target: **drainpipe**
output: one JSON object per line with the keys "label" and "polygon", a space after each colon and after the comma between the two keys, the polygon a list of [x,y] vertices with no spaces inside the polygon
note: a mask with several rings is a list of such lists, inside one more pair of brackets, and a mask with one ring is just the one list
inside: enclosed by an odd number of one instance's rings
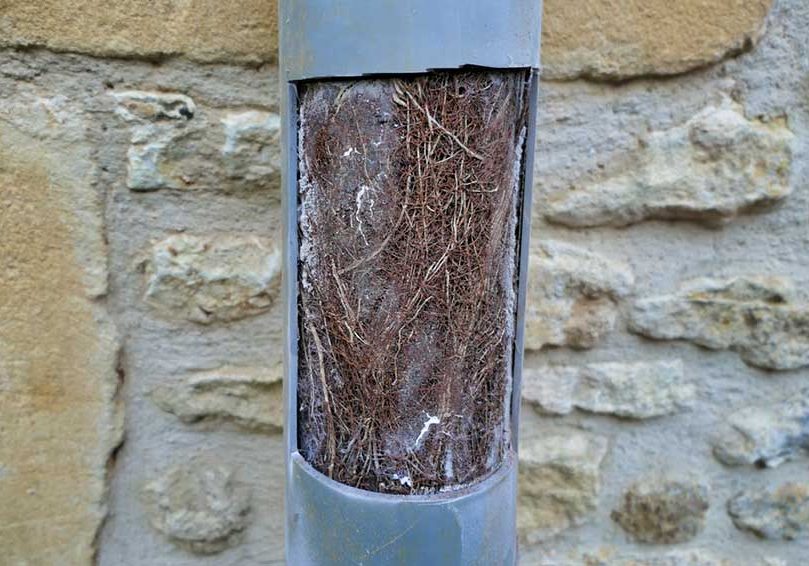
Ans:
{"label": "drainpipe", "polygon": [[[289,565],[515,565],[517,560],[516,513],[518,432],[526,286],[541,21],[541,0],[363,0],[279,0],[282,123],[284,239],[285,279],[283,285],[286,330],[285,367],[286,429],[286,557]],[[515,326],[506,334],[511,337],[505,429],[508,438],[500,464],[489,474],[472,483],[449,490],[402,495],[356,488],[336,480],[306,460],[302,452],[298,388],[302,342],[310,329],[300,328],[301,288],[299,261],[300,208],[299,121],[302,89],[316,82],[377,77],[409,77],[460,69],[503,71],[524,70],[526,74],[527,129],[523,144],[516,218],[513,316],[507,317]],[[432,416],[422,432],[429,432]]]}

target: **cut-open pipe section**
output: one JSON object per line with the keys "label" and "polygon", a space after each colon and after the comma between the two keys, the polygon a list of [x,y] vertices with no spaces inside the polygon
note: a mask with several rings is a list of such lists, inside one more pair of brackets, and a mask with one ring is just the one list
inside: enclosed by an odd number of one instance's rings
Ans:
{"label": "cut-open pipe section", "polygon": [[339,4],[318,0],[280,0],[284,170],[286,346],[287,558],[290,564],[514,564],[516,560],[516,462],[538,67],[541,4],[525,0]]}

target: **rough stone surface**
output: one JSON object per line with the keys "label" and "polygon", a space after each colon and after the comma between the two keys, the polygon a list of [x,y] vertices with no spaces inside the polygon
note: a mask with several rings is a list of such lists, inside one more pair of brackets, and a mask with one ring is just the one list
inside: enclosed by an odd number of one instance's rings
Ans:
{"label": "rough stone surface", "polygon": [[638,542],[657,544],[668,544],[686,542],[697,536],[703,529],[706,511],[709,507],[708,490],[705,486],[689,481],[681,481],[662,479],[654,479],[633,484],[626,492],[621,506],[612,513],[612,518]]}
{"label": "rough stone surface", "polygon": [[277,52],[277,3],[260,0],[249,0],[236,3],[223,3],[210,0],[189,0],[181,2],[166,0],[127,0],[101,4],[87,0],[50,0],[31,2],[24,0],[8,0],[0,6],[0,46],[44,47],[57,51],[81,52],[99,56],[134,57],[158,59],[170,56],[184,56],[200,62],[220,61],[254,63],[276,60]]}
{"label": "rough stone surface", "polygon": [[249,521],[250,503],[249,491],[238,482],[233,470],[222,464],[203,458],[198,458],[169,469],[166,473],[144,487],[144,502],[147,508],[152,526],[178,545],[192,552],[202,554],[212,554],[220,552],[240,542]]}
{"label": "rough stone surface", "polygon": [[128,152],[129,169],[128,186],[134,190],[155,190],[163,188],[184,188],[192,184],[192,178],[180,172],[167,171],[167,163],[194,159],[195,156],[182,151],[181,141],[191,137],[198,131],[189,124],[196,114],[196,106],[192,99],[182,94],[133,91],[126,91],[111,94],[119,104],[116,112],[132,127],[132,144]]}
{"label": "rough stone surface", "polygon": [[736,526],[740,529],[747,530],[764,539],[783,540],[792,540],[809,537],[809,483],[786,483],[774,490],[746,491],[739,494],[728,502],[728,512]]}
{"label": "rough stone surface", "polygon": [[790,146],[793,137],[782,118],[768,123],[747,119],[739,105],[726,100],[720,105],[707,107],[683,125],[650,134],[640,142],[640,147],[621,160],[605,174],[596,174],[594,178],[580,180],[569,190],[551,194],[545,216],[551,221],[572,227],[582,227],[606,225],[623,226],[649,219],[671,219],[694,220],[712,223],[728,221],[741,212],[764,207],[785,199],[792,191],[790,177],[792,156]]}
{"label": "rough stone surface", "polygon": [[280,117],[274,113],[254,111],[226,114],[222,119],[225,130],[226,139],[221,151],[226,173],[231,180],[262,186],[273,186],[280,185],[281,162],[280,145]]}
{"label": "rough stone surface", "polygon": [[722,280],[706,278],[688,281],[675,294],[638,300],[632,310],[630,324],[632,331],[657,340],[683,339],[713,350],[730,349],[738,352],[743,360],[753,366],[775,370],[797,369],[809,365],[809,305],[795,302],[795,294],[789,281],[778,277],[752,276]]}
{"label": "rough stone surface", "polygon": [[603,437],[570,429],[572,430],[526,439],[520,448],[518,523],[521,539],[529,544],[548,539],[572,527],[580,525],[596,510],[601,484],[601,464],[608,451],[608,441]]}
{"label": "rough stone surface", "polygon": [[577,2],[566,0],[545,0],[544,11],[542,56],[544,73],[548,78],[563,79],[590,77],[602,79],[623,79],[645,75],[670,75],[684,72],[716,62],[727,56],[750,49],[763,33],[765,19],[773,0],[715,0],[709,3],[698,0],[682,0],[675,2],[660,0],[589,0]]}
{"label": "rough stone surface", "polygon": [[[179,59],[156,64],[131,60],[112,60],[38,50],[0,51],[0,254],[3,271],[0,300],[0,563],[12,565],[159,565],[280,563],[283,559],[283,440],[280,434],[243,434],[229,426],[189,426],[154,405],[147,395],[171,376],[185,377],[203,368],[238,367],[275,368],[283,330],[278,304],[234,324],[195,325],[144,303],[145,275],[139,268],[154,243],[184,233],[255,235],[275,243],[281,220],[277,200],[265,191],[183,191],[137,192],[127,188],[127,157],[133,124],[120,115],[121,104],[110,92],[178,94],[194,101],[195,117],[212,124],[211,151],[221,156],[227,138],[222,118],[251,111],[277,114],[277,69],[195,64]],[[204,448],[237,469],[252,495],[251,527],[244,531],[244,542],[217,556],[191,556],[149,526],[140,489],[169,463],[188,458]],[[149,111],[167,114],[154,121],[177,125],[188,121],[171,117],[185,106],[143,97],[133,103],[136,119],[146,124]],[[227,181],[228,172],[217,169],[217,178]]]}
{"label": "rough stone surface", "polygon": [[809,388],[806,388],[773,405],[748,407],[732,413],[714,442],[714,453],[719,460],[730,466],[753,465],[758,467],[775,468],[785,462],[809,451]]}
{"label": "rough stone surface", "polygon": [[172,93],[141,91],[123,91],[110,93],[118,104],[115,112],[127,122],[174,120],[189,120],[193,118],[196,112],[196,105],[190,97],[179,93]]}
{"label": "rough stone surface", "polygon": [[580,366],[548,366],[524,371],[522,386],[522,397],[540,411],[549,414],[563,415],[571,413],[575,409],[593,413],[607,414],[634,419],[645,419],[673,414],[686,409],[696,396],[695,385],[686,382],[682,362],[678,360],[668,361],[624,363],[603,363]]}
{"label": "rough stone surface", "polygon": [[122,408],[118,402],[118,336],[102,297],[107,292],[106,249],[103,234],[103,195],[95,186],[96,172],[88,124],[80,106],[58,90],[36,89],[23,83],[10,85],[0,77],[0,252],[3,273],[0,288],[0,510],[0,562],[7,564],[90,564],[96,550],[96,537],[107,511],[108,462],[121,437]]}
{"label": "rough stone surface", "polygon": [[280,118],[276,113],[256,110],[232,111],[198,107],[192,99],[184,94],[143,91],[117,91],[110,94],[117,103],[116,114],[129,124],[131,133],[131,144],[128,151],[128,188],[138,191],[150,191],[164,189],[217,191],[225,193],[269,190],[276,193],[280,183]]}
{"label": "rough stone surface", "polygon": [[634,281],[633,274],[627,266],[596,255],[576,246],[554,241],[547,241],[540,244],[537,251],[530,257],[526,318],[525,347],[530,350],[538,350],[546,346],[567,346],[577,349],[593,348],[600,339],[614,328],[618,315],[617,303],[632,292]]}
{"label": "rough stone surface", "polygon": [[280,288],[281,252],[272,241],[257,237],[228,235],[208,236],[195,236],[180,234],[168,238],[155,245],[145,267],[148,279],[145,299],[162,312],[202,324],[236,320],[266,312],[274,303]]}
{"label": "rough stone surface", "polygon": [[[262,420],[273,409],[264,405],[254,414],[265,389],[281,389],[280,384],[262,389],[258,375],[250,385],[233,384],[209,373],[216,368],[266,368],[268,378],[279,365],[283,334],[282,309],[275,297],[280,280],[276,260],[281,214],[270,171],[255,170],[272,158],[260,134],[232,129],[233,153],[224,156],[229,137],[226,118],[251,113],[270,118],[278,113],[278,73],[275,67],[202,66],[178,59],[157,64],[40,53],[11,56],[8,70],[37,84],[52,84],[84,102],[93,121],[95,158],[101,171],[100,186],[109,188],[105,218],[109,249],[110,301],[125,340],[122,362],[127,385],[122,389],[127,408],[126,440],[117,455],[111,487],[113,507],[98,538],[97,565],[106,566],[283,563],[284,454],[283,437]],[[141,490],[172,463],[189,461],[201,452],[238,471],[238,480],[250,493],[250,526],[227,541],[239,542],[214,555],[191,555],[185,545],[153,528]],[[130,188],[133,139],[139,128],[156,132],[193,131],[160,155],[158,172],[171,184],[193,181],[183,188],[161,185],[159,190],[145,191]],[[174,408],[203,413],[199,422],[187,423],[154,403],[155,390],[176,385],[174,402],[188,401]],[[206,323],[189,322],[189,318],[205,319],[206,304],[217,308]],[[191,388],[192,381],[198,386],[215,385],[216,393]],[[171,257],[171,242],[178,244],[183,253]],[[242,403],[235,397],[248,392],[254,400]],[[251,180],[234,178],[244,172]],[[148,290],[158,294],[144,299]]]}
{"label": "rough stone surface", "polygon": [[245,430],[260,432],[280,432],[283,428],[282,368],[226,368],[192,373],[177,383],[158,387],[152,394],[152,398],[162,409],[175,415],[185,423],[232,423]]}
{"label": "rough stone surface", "polygon": [[[698,549],[677,551],[649,556],[615,556],[610,552],[605,552],[585,555],[582,561],[583,566],[735,566],[730,561],[718,558],[710,552]],[[756,565],[765,566],[758,561]]]}

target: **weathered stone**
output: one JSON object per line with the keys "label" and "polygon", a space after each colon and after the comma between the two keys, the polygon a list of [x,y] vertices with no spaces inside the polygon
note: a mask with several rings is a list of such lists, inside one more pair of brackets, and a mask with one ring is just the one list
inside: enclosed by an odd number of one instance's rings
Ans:
{"label": "weathered stone", "polygon": [[626,418],[643,419],[658,417],[675,413],[688,407],[696,394],[694,384],[686,383],[681,360],[669,361],[625,363],[601,363],[582,366],[547,366],[537,369],[524,370],[522,385],[522,397],[543,413],[563,415],[578,409],[593,413],[610,414]]}
{"label": "weathered stone", "polygon": [[[193,187],[197,178],[191,174],[210,163],[199,143],[204,133],[200,126],[195,102],[183,94],[140,91],[124,91],[111,94],[117,103],[116,114],[131,124],[131,145],[128,151],[128,174],[127,185],[131,190],[148,191],[166,188],[185,189]],[[189,151],[186,145],[196,144],[196,150]]]}
{"label": "weathered stone", "polygon": [[531,255],[529,269],[528,296],[526,315],[525,346],[530,350],[538,350],[546,346],[568,346],[578,349],[592,348],[603,336],[614,328],[618,315],[617,302],[630,293],[634,284],[633,274],[627,266],[598,256],[578,247],[559,242],[547,241],[540,244],[538,251]]}
{"label": "weathered stone", "polygon": [[277,3],[260,0],[244,0],[236,3],[195,0],[176,2],[165,0],[122,0],[101,5],[83,0],[8,0],[2,4],[3,13],[0,22],[0,47],[44,47],[56,51],[82,52],[98,56],[137,57],[152,59],[174,56],[184,56],[203,63],[219,61],[250,63],[273,61],[277,58]]}
{"label": "weathered stone", "polygon": [[[614,547],[600,547],[597,552],[591,552],[583,554],[580,561],[576,561],[575,565],[586,566],[788,566],[785,561],[775,558],[749,556],[749,558],[741,559],[736,557],[732,560],[719,557],[712,552],[701,549],[680,550],[658,554],[621,555]],[[574,563],[568,561],[543,563],[543,566],[572,566]]]}
{"label": "weathered stone", "polygon": [[714,453],[719,460],[730,466],[753,465],[759,467],[774,468],[804,452],[809,451],[809,387],[788,398],[764,407],[748,407],[730,415],[725,426],[714,441]]}
{"label": "weathered stone", "polygon": [[600,466],[608,450],[608,442],[604,437],[573,430],[522,440],[520,449],[518,519],[518,527],[522,541],[532,544],[549,538],[565,530],[583,523],[596,510],[600,488]]}
{"label": "weathered stone", "polygon": [[226,173],[230,179],[260,187],[277,187],[280,183],[281,160],[280,147],[280,117],[276,114],[257,111],[250,111],[241,113],[230,114],[221,119],[225,129],[226,138],[222,151]]}
{"label": "weathered stone", "polygon": [[618,557],[604,553],[585,555],[582,561],[583,566],[742,566],[737,563],[732,564],[729,560],[719,559],[709,552],[699,549],[678,551],[652,556],[622,556]]}
{"label": "weathered stone", "polygon": [[108,465],[122,434],[122,410],[118,398],[118,339],[116,329],[101,299],[107,290],[106,247],[104,240],[104,198],[97,186],[89,124],[82,107],[69,98],[21,83],[0,95],[0,255],[3,275],[0,290],[0,546],[3,564],[91,564],[96,550],[96,538],[106,514]]}
{"label": "weathered stone", "polygon": [[619,2],[608,0],[588,0],[580,2],[565,0],[545,0],[542,49],[543,75],[548,78],[567,79],[582,77],[617,80],[646,75],[670,75],[684,72],[717,62],[728,56],[750,49],[760,38],[772,0],[714,0],[708,3],[697,0],[680,0],[676,2],[661,0],[623,0]]}
{"label": "weathered stone", "polygon": [[809,483],[785,483],[773,491],[754,492],[750,491],[742,492],[728,502],[728,511],[735,525],[740,529],[749,531],[764,539],[785,540],[806,539],[809,535]]}
{"label": "weathered stone", "polygon": [[151,525],[180,547],[199,554],[212,554],[220,552],[239,543],[249,523],[250,499],[247,489],[236,480],[234,471],[224,465],[205,458],[196,458],[171,468],[163,475],[147,484],[144,489],[144,500]]}
{"label": "weathered stone", "polygon": [[182,190],[213,190],[226,192],[252,190],[277,189],[280,185],[280,119],[277,114],[257,110],[221,113],[215,110],[200,111],[192,99],[182,94],[141,91],[112,92],[117,104],[116,113],[131,125],[131,143],[128,153],[128,172],[127,187],[137,191],[150,191],[163,189]]}
{"label": "weathered stone", "polygon": [[703,528],[706,511],[709,507],[708,492],[706,487],[690,481],[678,481],[663,479],[654,479],[633,484],[626,492],[621,506],[612,512],[612,518],[638,542],[657,544],[667,544],[685,542],[694,538]]}
{"label": "weathered stone", "polygon": [[582,227],[606,225],[622,226],[650,219],[673,219],[701,221],[710,223],[725,222],[743,212],[773,204],[787,197],[792,191],[790,181],[792,135],[783,119],[767,123],[746,118],[741,107],[727,100],[720,106],[707,107],[686,123],[671,129],[652,133],[635,153],[604,176],[582,180],[571,190],[550,195],[546,203],[548,220],[573,227]]}
{"label": "weathered stone", "polygon": [[145,267],[148,279],[145,297],[147,301],[164,313],[202,324],[235,320],[264,313],[272,307],[280,290],[281,252],[273,242],[259,237],[228,235],[197,236],[178,234],[169,237],[155,245]]}
{"label": "weathered stone", "polygon": [[192,119],[196,112],[196,105],[190,97],[177,93],[152,92],[146,91],[123,91],[110,94],[117,102],[116,113],[127,122],[170,120],[178,120],[183,121]]}
{"label": "weathered stone", "polygon": [[734,278],[729,280],[699,279],[686,282],[676,294],[639,300],[634,304],[630,319],[630,330],[657,340],[687,340],[713,350],[731,349],[738,352],[745,362],[756,367],[777,370],[797,369],[809,365],[809,304],[795,304],[790,281],[774,277],[755,276]]}
{"label": "weathered stone", "polygon": [[162,386],[153,391],[152,398],[162,409],[175,415],[184,423],[211,422],[232,423],[243,429],[260,432],[280,432],[283,427],[283,401],[281,368],[227,368],[193,373],[178,383]]}

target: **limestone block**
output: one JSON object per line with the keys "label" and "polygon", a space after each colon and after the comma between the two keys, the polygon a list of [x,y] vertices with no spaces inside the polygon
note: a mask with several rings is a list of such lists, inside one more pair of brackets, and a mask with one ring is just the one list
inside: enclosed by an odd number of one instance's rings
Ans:
{"label": "limestone block", "polygon": [[528,544],[534,544],[552,537],[572,527],[580,525],[596,510],[601,486],[601,464],[608,451],[608,441],[604,437],[574,430],[570,430],[533,438],[524,439],[520,446],[518,513],[518,528],[522,541]]}
{"label": "limestone block", "polygon": [[107,250],[104,238],[104,196],[97,188],[90,123],[80,103],[63,95],[21,83],[10,87],[6,82],[0,101],[0,255],[3,273],[0,288],[0,542],[0,562],[7,564],[92,564],[97,537],[107,511],[108,466],[122,435],[122,409],[118,395],[119,335],[101,299],[107,290]]}
{"label": "limestone block", "polygon": [[158,387],[152,394],[152,399],[164,410],[175,415],[184,423],[231,423],[247,431],[264,432],[281,432],[283,424],[282,368],[224,367],[220,369],[190,373],[177,383]]}
{"label": "limestone block", "polygon": [[142,91],[122,91],[111,93],[116,103],[116,114],[129,124],[131,133],[131,144],[128,150],[128,173],[127,186],[134,191],[175,190],[214,190],[223,192],[269,190],[277,191],[280,185],[280,118],[276,113],[254,110],[244,111],[232,110],[200,109],[192,99],[183,94]]}
{"label": "limestone block", "polygon": [[809,535],[809,483],[785,483],[773,490],[764,489],[760,491],[752,490],[742,492],[728,502],[728,512],[736,526],[740,529],[749,531],[764,539],[785,540],[806,539]]}
{"label": "limestone block", "polygon": [[581,77],[616,80],[647,75],[671,75],[706,66],[753,47],[764,31],[764,22],[773,0],[679,0],[673,3],[662,0],[545,0],[544,11],[542,57],[544,76],[555,79],[570,79]]}
{"label": "limestone block", "polygon": [[559,415],[569,414],[575,409],[593,413],[606,414],[635,419],[645,419],[674,414],[687,408],[696,395],[695,385],[686,382],[682,362],[678,360],[667,361],[623,363],[600,363],[581,366],[547,366],[523,371],[522,396],[540,412]]}
{"label": "limestone block", "polygon": [[593,348],[600,339],[614,328],[618,315],[617,302],[631,293],[634,283],[634,277],[628,266],[591,253],[581,248],[560,242],[548,241],[541,243],[537,252],[532,254],[530,260],[526,316],[525,347],[530,350],[538,350],[546,346],[567,346],[578,349]]}
{"label": "limestone block", "polygon": [[638,300],[634,305],[630,317],[630,328],[633,332],[658,340],[686,340],[713,350],[729,349],[738,352],[745,362],[756,367],[777,370],[797,369],[809,365],[809,305],[796,302],[791,283],[781,277],[751,276],[721,280],[705,278],[688,281],[675,294]]}
{"label": "limestone block", "polygon": [[190,97],[179,93],[172,93],[141,91],[120,91],[111,94],[118,104],[115,112],[127,122],[170,120],[178,120],[183,121],[192,119],[196,112],[196,105]]}
{"label": "limestone block", "polygon": [[200,236],[177,234],[156,243],[144,265],[147,276],[146,301],[165,315],[189,320],[201,324],[236,320],[264,313],[274,305],[280,291],[281,251],[274,242],[254,236],[225,234]]}
{"label": "limestone block", "polygon": [[723,104],[708,107],[684,124],[667,130],[652,132],[633,155],[603,175],[583,179],[569,190],[552,194],[548,197],[546,216],[549,221],[572,227],[623,226],[651,219],[693,220],[708,223],[727,222],[741,213],[765,207],[781,201],[791,194],[790,176],[792,159],[791,144],[793,136],[783,119],[767,123],[746,118],[741,107],[727,100]]}
{"label": "limestone block", "polygon": [[280,132],[281,134],[280,118],[277,114],[257,111],[228,114],[222,118],[226,139],[221,151],[227,176],[232,180],[255,185],[272,187],[280,185],[281,161]]}
{"label": "limestone block", "polygon": [[[702,549],[691,549],[671,552],[648,556],[616,556],[612,553],[595,553],[585,555],[582,561],[582,566],[743,566],[737,563],[732,563],[728,560],[720,559],[710,552]],[[748,566],[760,566],[759,562],[751,562]]]}
{"label": "limestone block", "polygon": [[708,491],[706,487],[695,482],[674,480],[662,478],[654,478],[635,483],[626,491],[620,507],[612,512],[612,518],[628,533],[639,542],[655,544],[671,544],[689,541],[698,535],[703,529],[705,516],[709,506]]}
{"label": "limestone block", "polygon": [[248,526],[250,517],[250,494],[246,487],[239,482],[234,471],[226,465],[206,457],[198,457],[172,467],[144,487],[143,498],[151,525],[178,546],[199,554],[214,554],[240,543]]}
{"label": "limestone block", "polygon": [[789,460],[809,451],[809,387],[792,396],[767,406],[745,408],[729,415],[725,425],[714,441],[714,453],[719,460],[730,466],[751,465],[759,467],[774,468]]}
{"label": "limestone block", "polygon": [[6,0],[0,20],[0,46],[43,47],[56,51],[78,52],[101,56],[154,59],[179,56],[202,62],[256,63],[277,60],[277,3],[260,0],[242,0],[238,2],[217,2],[213,0],[189,0],[181,2],[170,0],[123,0],[101,3],[91,0]]}
{"label": "limestone block", "polygon": [[[192,187],[197,179],[190,174],[208,161],[198,145],[204,134],[194,101],[183,94],[142,91],[125,91],[111,93],[117,104],[115,113],[131,126],[131,144],[128,150],[128,188],[139,191],[148,191],[166,188],[181,189]],[[198,146],[195,151],[187,151],[190,143]]]}

